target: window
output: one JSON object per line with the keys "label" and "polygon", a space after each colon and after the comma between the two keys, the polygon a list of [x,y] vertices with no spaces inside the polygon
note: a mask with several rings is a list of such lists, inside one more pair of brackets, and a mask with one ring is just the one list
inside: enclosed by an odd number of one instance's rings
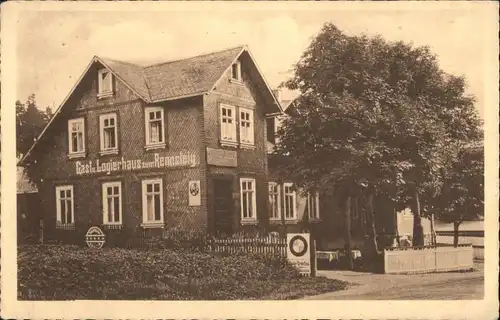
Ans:
{"label": "window", "polygon": [[146,146],[159,147],[165,147],[165,142],[164,135],[165,137],[164,128],[164,109],[161,107],[150,107],[146,109],[146,125],[145,123],[146,131]]}
{"label": "window", "polygon": [[121,186],[121,182],[108,182],[102,184],[103,208],[103,224],[108,225],[115,224],[117,225],[122,224],[122,219]]}
{"label": "window", "polygon": [[242,178],[240,181],[241,203],[241,214],[242,222],[249,221],[256,221],[256,208],[255,179],[246,178]]}
{"label": "window", "polygon": [[69,185],[70,186],[56,186],[56,201],[57,221],[57,225],[65,226],[70,225],[74,225],[74,209],[73,186]]}
{"label": "window", "polygon": [[142,183],[143,221],[143,226],[154,225],[163,225],[163,196],[162,179],[151,179],[149,180],[143,180]]}
{"label": "window", "polygon": [[267,135],[267,141],[268,141],[274,144],[276,142],[275,135],[276,137],[275,126],[275,119],[273,116],[272,118],[268,118],[266,119],[267,131],[266,129]]}
{"label": "window", "polygon": [[248,109],[240,108],[240,142],[241,144],[252,145],[254,144],[254,133],[253,114],[253,110]]}
{"label": "window", "polygon": [[113,78],[111,72],[110,72],[106,69],[100,69],[98,73],[98,96],[101,97],[107,97],[112,95],[113,93]]}
{"label": "window", "polygon": [[231,70],[231,79],[237,81],[241,81],[241,63],[238,61],[237,61],[232,65]]}
{"label": "window", "polygon": [[85,123],[83,118],[79,118],[77,119],[73,119],[68,121],[68,128],[69,148],[69,152],[70,156],[85,156]]}
{"label": "window", "polygon": [[296,193],[293,189],[293,184],[291,183],[285,183],[284,186],[284,215],[286,220],[295,220],[296,218]]}
{"label": "window", "polygon": [[112,114],[100,115],[100,141],[101,151],[103,152],[118,151],[117,136],[117,123],[116,114],[114,113]]}
{"label": "window", "polygon": [[269,184],[269,193],[270,215],[270,219],[273,220],[280,220],[281,218],[280,197],[280,191],[279,186],[277,183],[271,182]]}
{"label": "window", "polygon": [[223,105],[221,103],[220,110],[220,124],[221,144],[232,145],[237,145],[236,136],[236,131],[235,110],[235,106]]}
{"label": "window", "polygon": [[307,194],[307,204],[308,216],[309,220],[318,220],[319,218],[319,196],[316,192],[312,194],[310,193]]}

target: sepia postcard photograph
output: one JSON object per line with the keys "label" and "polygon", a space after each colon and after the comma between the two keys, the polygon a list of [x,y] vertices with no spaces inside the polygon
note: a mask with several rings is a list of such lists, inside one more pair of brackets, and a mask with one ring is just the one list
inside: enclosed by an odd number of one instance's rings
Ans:
{"label": "sepia postcard photograph", "polygon": [[1,140],[1,318],[218,318],[363,318],[492,319],[498,316],[498,4],[494,2],[296,2],[197,2],[100,2],[10,2],[1,4]]}

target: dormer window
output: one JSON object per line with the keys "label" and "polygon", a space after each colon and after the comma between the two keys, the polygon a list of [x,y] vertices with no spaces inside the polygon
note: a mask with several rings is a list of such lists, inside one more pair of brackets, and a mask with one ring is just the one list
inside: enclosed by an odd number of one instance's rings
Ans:
{"label": "dormer window", "polygon": [[231,79],[234,81],[240,82],[242,81],[241,76],[241,63],[238,61],[237,61],[232,65],[231,70]]}
{"label": "dormer window", "polygon": [[98,97],[101,98],[108,97],[113,95],[113,76],[109,70],[105,69],[100,69],[98,73]]}

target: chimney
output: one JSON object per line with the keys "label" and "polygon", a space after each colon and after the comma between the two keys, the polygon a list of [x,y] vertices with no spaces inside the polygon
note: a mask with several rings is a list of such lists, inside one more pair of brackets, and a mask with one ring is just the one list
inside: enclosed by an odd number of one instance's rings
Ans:
{"label": "chimney", "polygon": [[277,89],[274,89],[272,90],[274,95],[275,95],[277,101],[281,103],[281,89],[275,88]]}

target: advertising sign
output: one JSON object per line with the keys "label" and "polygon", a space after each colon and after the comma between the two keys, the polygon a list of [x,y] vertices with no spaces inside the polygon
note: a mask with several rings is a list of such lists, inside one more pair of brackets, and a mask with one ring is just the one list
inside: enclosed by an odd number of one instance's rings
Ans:
{"label": "advertising sign", "polygon": [[188,187],[189,201],[189,206],[200,206],[201,204],[201,195],[200,197],[201,192],[200,185],[200,181],[198,180],[194,180],[196,181],[189,181]]}
{"label": "advertising sign", "polygon": [[301,274],[311,275],[311,253],[310,234],[306,233],[294,233],[292,234],[287,234],[287,259],[298,269]]}
{"label": "advertising sign", "polygon": [[98,248],[98,249],[102,248],[105,242],[105,235],[103,232],[99,227],[94,226],[90,228],[89,229],[85,236],[85,240],[88,247],[93,248]]}

